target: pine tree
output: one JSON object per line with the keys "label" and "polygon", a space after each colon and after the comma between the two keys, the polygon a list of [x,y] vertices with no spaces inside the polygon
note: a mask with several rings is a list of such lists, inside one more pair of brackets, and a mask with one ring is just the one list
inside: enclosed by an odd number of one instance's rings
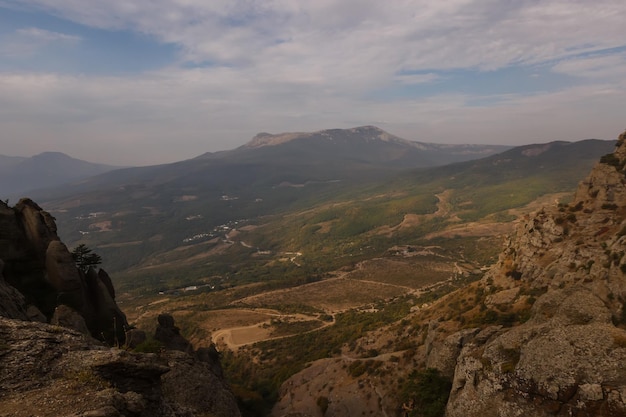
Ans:
{"label": "pine tree", "polygon": [[92,249],[88,248],[85,244],[80,244],[72,250],[71,254],[77,267],[86,273],[90,267],[94,267],[102,263],[102,259],[100,255],[93,253]]}

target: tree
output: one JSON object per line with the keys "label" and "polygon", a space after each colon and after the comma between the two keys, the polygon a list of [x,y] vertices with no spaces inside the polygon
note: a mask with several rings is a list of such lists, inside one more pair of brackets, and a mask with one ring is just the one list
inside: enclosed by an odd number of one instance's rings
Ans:
{"label": "tree", "polygon": [[428,368],[421,371],[413,371],[409,376],[402,389],[403,408],[406,416],[413,417],[440,417],[444,415],[447,402],[452,384],[450,380],[444,376],[436,369],[432,368]]}
{"label": "tree", "polygon": [[85,244],[80,244],[71,251],[72,256],[77,267],[81,270],[86,273],[90,267],[94,267],[102,263],[102,259],[100,255],[93,253],[92,249],[88,248]]}

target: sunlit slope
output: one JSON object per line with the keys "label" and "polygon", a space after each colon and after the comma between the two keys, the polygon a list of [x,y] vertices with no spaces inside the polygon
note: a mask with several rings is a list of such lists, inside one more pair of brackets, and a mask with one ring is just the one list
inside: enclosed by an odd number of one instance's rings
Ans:
{"label": "sunlit slope", "polygon": [[[464,240],[463,249],[466,255],[485,263],[491,255],[474,240],[503,233],[518,213],[509,210],[523,207],[538,199],[564,199],[600,156],[611,151],[615,143],[592,140],[574,143],[557,142],[552,144],[521,147],[480,160],[427,169],[398,172],[395,176],[349,184],[345,181],[282,183],[250,195],[225,191],[209,197],[205,188],[167,186],[126,188],[127,201],[111,205],[93,205],[92,218],[87,211],[80,220],[67,218],[68,224],[78,224],[75,239],[97,249],[127,288],[175,288],[203,282],[230,286],[259,281],[269,285],[293,285],[315,279],[329,271],[383,254],[396,245],[424,244],[426,239],[436,238],[438,245],[460,248],[458,239]],[[77,209],[68,207],[66,213],[54,213],[59,219]]]}

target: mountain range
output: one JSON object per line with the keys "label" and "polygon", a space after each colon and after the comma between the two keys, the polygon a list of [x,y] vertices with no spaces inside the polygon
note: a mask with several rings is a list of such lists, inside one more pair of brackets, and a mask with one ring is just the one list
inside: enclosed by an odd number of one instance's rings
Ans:
{"label": "mountain range", "polygon": [[[361,128],[275,135],[261,134],[242,147],[229,151],[205,154],[192,159],[171,164],[114,170],[76,183],[35,193],[33,197],[56,217],[64,240],[71,245],[84,243],[97,250],[107,261],[107,268],[125,281],[150,285],[137,277],[138,272],[165,288],[187,284],[203,276],[223,275],[232,270],[235,263],[247,266],[236,274],[244,281],[255,279],[257,267],[266,268],[267,259],[250,257],[252,252],[304,252],[309,265],[327,264],[321,270],[341,266],[332,253],[342,246],[359,244],[368,249],[359,253],[363,258],[388,248],[374,232],[401,224],[404,217],[438,212],[438,201],[444,197],[461,222],[478,220],[490,214],[509,220],[508,209],[525,205],[544,194],[570,191],[599,157],[611,151],[614,142],[595,140],[529,145],[516,148],[475,145],[435,145],[405,141],[374,127]],[[391,237],[427,234],[445,225],[439,215],[420,222],[419,230],[399,226]],[[244,244],[221,248],[233,229],[239,230]],[[199,254],[211,248],[217,252],[210,262]],[[303,268],[291,272],[299,276],[307,275]],[[176,280],[171,278],[170,267],[176,270]],[[326,231],[323,235],[314,232],[319,228]]]}
{"label": "mountain range", "polygon": [[0,192],[2,197],[17,199],[25,196],[33,190],[59,186],[67,183],[76,181],[119,168],[115,166],[93,163],[77,159],[60,152],[45,152],[31,157],[15,157],[0,155]]}
{"label": "mountain range", "polygon": [[[406,156],[419,147],[370,127],[305,134],[259,135],[241,148],[167,165],[114,170],[62,188],[41,191],[43,211],[28,199],[12,207],[0,203],[5,219],[1,224],[5,263],[1,282],[20,286],[30,299],[42,299],[48,315],[61,300],[87,313],[91,304],[72,296],[95,286],[116,301],[134,327],[147,330],[164,327],[177,337],[183,334],[210,357],[217,353],[243,416],[427,415],[431,416],[538,415],[621,416],[625,414],[623,361],[626,356],[626,298],[624,245],[626,132],[616,141],[554,142],[523,146],[439,166],[410,165]],[[18,389],[13,396],[0,397],[0,403],[24,415],[41,410],[31,381],[15,384],[34,351],[16,355],[25,336],[66,347],[56,357],[75,359],[73,373],[61,373],[42,361],[46,388],[54,388],[54,379],[67,383],[88,382],[94,401],[85,402],[85,410],[142,416],[186,403],[189,392],[173,392],[165,368],[141,363],[130,345],[91,357],[78,335],[61,327],[78,324],[71,310],[64,313],[68,322],[55,326],[0,320],[6,343],[0,345],[0,360],[12,359],[0,384]],[[87,275],[85,282],[71,278],[72,262],[56,231],[70,244],[84,243],[100,254],[113,279]],[[45,321],[13,288],[0,287],[16,303],[18,316]],[[184,407],[216,404],[211,395],[199,394]],[[179,366],[167,352],[146,359],[166,358],[172,371]],[[17,405],[23,392],[33,398],[23,410]],[[102,377],[120,391],[104,389]],[[66,391],[56,403],[65,410]],[[27,263],[15,257],[24,255],[37,258]],[[240,414],[230,406],[224,416]],[[151,381],[138,382],[147,370]],[[198,407],[184,415],[202,415]]]}

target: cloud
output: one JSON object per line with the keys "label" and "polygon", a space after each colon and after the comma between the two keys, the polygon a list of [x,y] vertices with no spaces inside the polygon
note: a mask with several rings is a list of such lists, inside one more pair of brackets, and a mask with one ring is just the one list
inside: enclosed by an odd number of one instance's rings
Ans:
{"label": "cloud", "polygon": [[[622,24],[626,17],[626,9],[621,1],[567,1],[563,0],[504,2],[493,0],[455,0],[435,2],[425,0],[382,2],[370,0],[356,0],[301,2],[293,0],[212,1],[194,0],[111,0],[106,2],[70,0],[24,0],[26,4],[84,24],[101,28],[136,30],[166,42],[178,44],[184,52],[183,59],[196,62],[210,61],[220,65],[258,65],[269,58],[284,56],[292,58],[319,57],[318,66],[329,76],[331,68],[358,62],[372,64],[374,58],[379,59],[376,66],[387,66],[408,70],[476,67],[490,69],[521,63],[534,63],[565,56],[572,51],[612,47],[624,44]],[[345,59],[326,60],[341,57]]]}
{"label": "cloud", "polygon": [[617,54],[607,55],[603,54],[597,55],[579,57],[561,61],[554,65],[551,69],[555,72],[580,77],[601,80],[613,80],[622,84],[626,83],[626,52],[622,52]]}
{"label": "cloud", "polygon": [[[106,1],[60,0],[0,0],[0,6],[48,14],[88,27],[111,31],[128,31],[178,48],[177,60],[159,68],[124,75],[108,76],[61,72],[50,74],[31,71],[0,73],[0,122],[7,137],[23,140],[40,137],[77,151],[96,149],[104,162],[135,163],[164,162],[239,145],[260,131],[314,130],[335,127],[350,127],[384,119],[390,132],[415,140],[508,143],[538,139],[572,139],[594,136],[612,137],[620,128],[609,117],[621,118],[617,109],[625,107],[623,23],[626,16],[623,0],[521,0],[513,2],[494,0],[396,0],[385,2],[374,0],[113,0]],[[546,84],[543,89],[522,93],[515,82],[501,94],[473,92],[461,85],[452,85],[450,74],[487,74],[519,67],[539,84],[546,72],[564,78],[558,87]],[[12,43],[0,39],[0,52],[36,54],[43,45],[78,45],[85,42],[80,37],[30,26],[14,32]],[[405,94],[376,94],[399,89]],[[592,115],[585,121],[584,111]]]}
{"label": "cloud", "polygon": [[0,39],[0,52],[8,58],[20,58],[32,56],[40,51],[53,45],[74,45],[80,42],[81,38],[77,36],[46,30],[35,27],[20,28],[13,33]]}

